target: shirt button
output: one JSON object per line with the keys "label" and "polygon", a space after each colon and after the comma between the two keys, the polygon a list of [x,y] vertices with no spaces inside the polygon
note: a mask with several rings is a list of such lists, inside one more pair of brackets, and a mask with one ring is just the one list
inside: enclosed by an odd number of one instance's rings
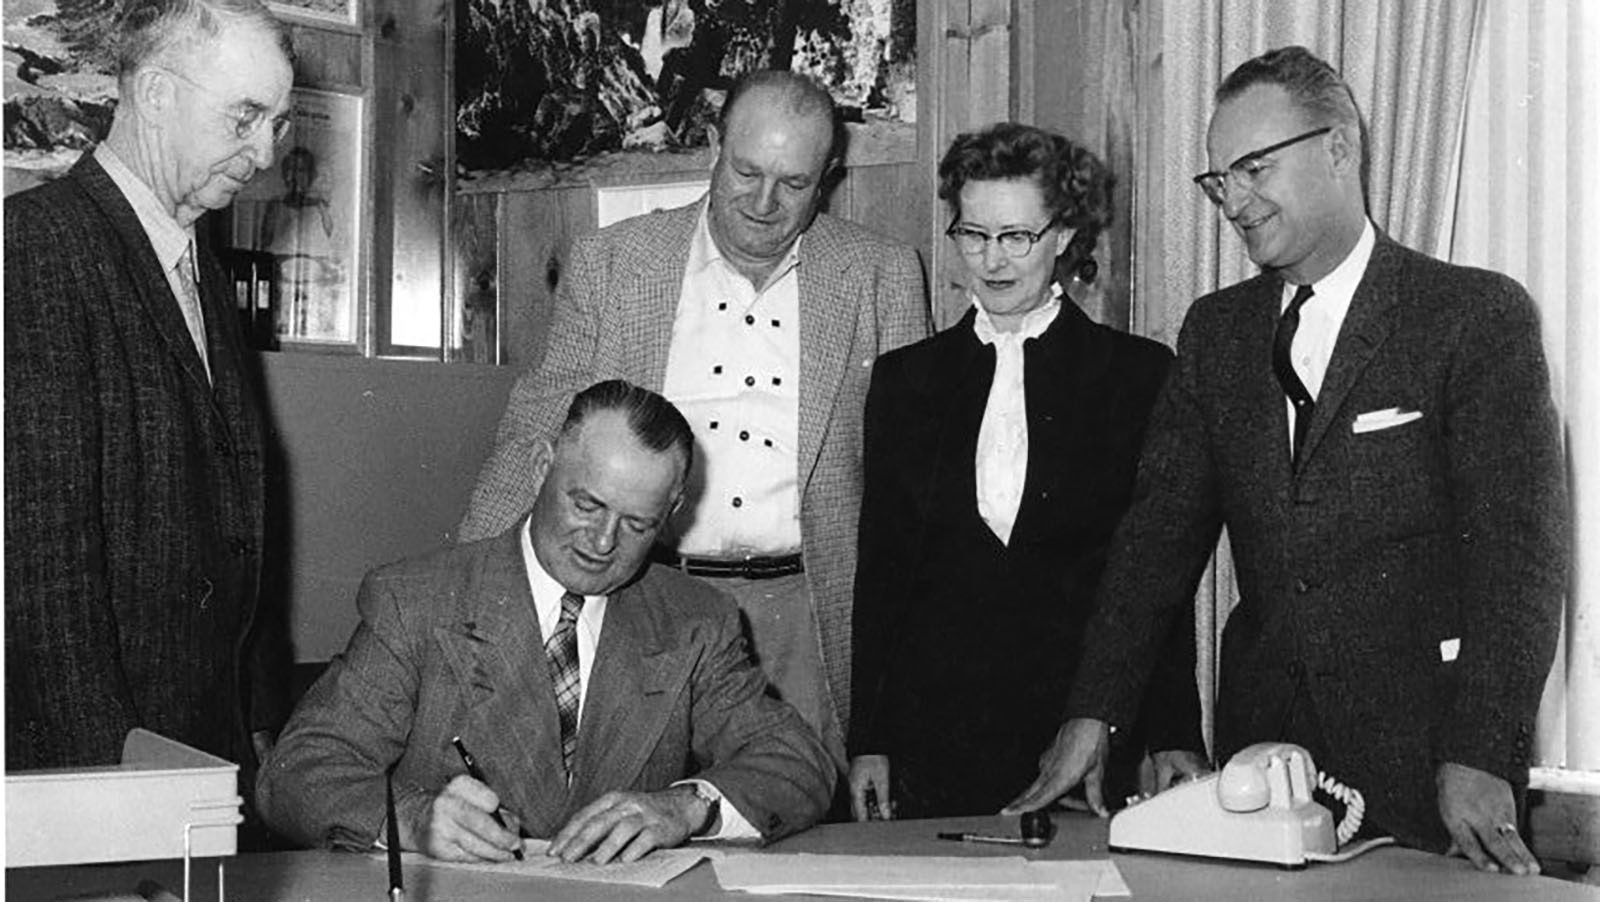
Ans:
{"label": "shirt button", "polygon": [[731,502],[733,507],[737,508],[742,507],[742,498],[738,497],[734,497]]}
{"label": "shirt button", "polygon": [[745,383],[747,387],[753,387],[755,383],[755,378],[752,376],[747,376],[745,379]]}
{"label": "shirt button", "polygon": [[739,434],[740,439],[743,441],[748,441],[750,436],[749,432],[742,430]]}
{"label": "shirt button", "polygon": [[745,317],[745,321],[747,325],[753,325],[755,319],[753,315],[748,315],[748,313]]}

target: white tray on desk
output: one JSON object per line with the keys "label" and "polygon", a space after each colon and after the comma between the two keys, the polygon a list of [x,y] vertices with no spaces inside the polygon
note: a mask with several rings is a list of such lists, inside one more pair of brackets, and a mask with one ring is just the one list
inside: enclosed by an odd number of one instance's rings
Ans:
{"label": "white tray on desk", "polygon": [[237,825],[242,821],[236,764],[143,729],[133,729],[125,740],[121,764],[95,767],[12,772],[6,774],[5,819],[6,867],[194,857],[233,856],[237,849]]}

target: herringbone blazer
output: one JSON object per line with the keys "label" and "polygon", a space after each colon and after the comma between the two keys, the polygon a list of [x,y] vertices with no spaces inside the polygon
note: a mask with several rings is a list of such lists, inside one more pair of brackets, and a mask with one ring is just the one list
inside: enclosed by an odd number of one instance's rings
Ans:
{"label": "herringbone blazer", "polygon": [[375,570],[365,579],[358,598],[361,621],[347,648],[302,700],[261,772],[257,795],[267,822],[297,842],[313,846],[369,848],[385,818],[384,773],[393,762],[397,808],[405,816],[466,769],[450,741],[457,734],[472,751],[488,782],[532,836],[550,838],[581,808],[610,790],[656,791],[690,775],[710,781],[768,840],[803,829],[818,820],[830,798],[835,776],[832,760],[792,707],[765,695],[765,678],[748,656],[735,605],[717,590],[666,567],[653,567],[609,598],[583,706],[570,785],[562,766],[559,721],[542,638],[521,552],[519,528],[492,539],[456,546]]}
{"label": "herringbone blazer", "polygon": [[1380,234],[1335,345],[1298,470],[1291,467],[1285,399],[1270,366],[1283,282],[1268,273],[1201,299],[1192,307],[1179,337],[1177,362],[1152,419],[1132,508],[1117,532],[1084,663],[1074,683],[1070,712],[1127,724],[1163,623],[1192,597],[1197,577],[1224,525],[1234,554],[1241,600],[1225,624],[1216,719],[1216,751],[1223,757],[1249,743],[1275,738],[1298,691],[1310,704],[1324,740],[1316,765],[1366,795],[1368,820],[1409,844],[1442,851],[1449,842],[1437,812],[1433,773],[1439,761],[1459,762],[1525,785],[1537,705],[1556,642],[1568,563],[1568,522],[1559,436],[1535,308],[1520,285],[1496,273],[1445,264],[1399,246]]}
{"label": "herringbone blazer", "polygon": [[[880,354],[927,336],[929,323],[921,272],[913,251],[838,218],[820,213],[801,241],[798,268],[801,329],[798,466],[803,553],[829,688],[842,723],[847,723],[850,693],[851,603],[860,499],[862,414],[874,359]],[[692,237],[703,201],[682,207],[633,218],[576,241],[557,296],[552,333],[544,361],[518,378],[498,429],[495,448],[480,473],[457,539],[468,542],[504,531],[530,509],[534,497],[531,464],[537,443],[555,433],[574,394],[597,381],[618,377],[660,392]]]}
{"label": "herringbone blazer", "polygon": [[198,229],[200,288],[212,380],[209,384],[182,314],[136,214],[90,152],[62,179],[7,199],[5,215],[5,471],[6,750],[9,768],[114,763],[129,728],[144,727],[249,766],[253,762],[246,727],[269,727],[275,712],[244,702],[245,693],[286,687],[286,645],[271,654],[246,638],[256,620],[263,528],[263,419],[255,381],[233,309],[231,285]]}

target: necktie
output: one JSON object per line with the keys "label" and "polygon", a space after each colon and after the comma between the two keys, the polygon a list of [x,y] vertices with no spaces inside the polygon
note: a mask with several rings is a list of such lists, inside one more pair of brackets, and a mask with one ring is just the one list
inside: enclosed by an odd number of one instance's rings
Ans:
{"label": "necktie", "polygon": [[187,327],[209,382],[210,376],[204,323],[198,288],[195,277],[194,246],[190,243],[176,265],[177,282],[180,288],[178,302]]}
{"label": "necktie", "polygon": [[1300,455],[1309,427],[1315,404],[1314,400],[1294,369],[1291,358],[1293,341],[1299,325],[1301,308],[1313,295],[1313,288],[1309,284],[1299,286],[1291,301],[1278,323],[1274,338],[1273,357],[1273,369],[1282,389],[1293,405],[1294,417],[1293,446],[1291,450],[1292,464],[1297,467]]}
{"label": "necktie", "polygon": [[562,597],[559,621],[545,643],[560,725],[563,762],[570,780],[575,749],[580,701],[579,663],[577,649],[576,623],[585,598],[567,591]]}
{"label": "necktie", "polygon": [[996,368],[980,426],[975,463],[975,485],[980,516],[999,540],[1008,545],[1023,496],[1029,450],[1024,375],[1024,358],[1021,335],[999,332],[990,339],[996,350]]}

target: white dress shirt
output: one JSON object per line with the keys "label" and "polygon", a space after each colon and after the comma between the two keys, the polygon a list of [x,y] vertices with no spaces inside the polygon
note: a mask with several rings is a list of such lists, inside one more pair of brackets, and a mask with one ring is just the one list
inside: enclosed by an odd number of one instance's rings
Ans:
{"label": "white dress shirt", "polygon": [[1051,284],[1052,299],[1025,314],[1017,331],[999,331],[976,297],[971,298],[976,311],[972,329],[980,342],[995,346],[996,365],[978,437],[975,459],[975,480],[978,512],[995,536],[1008,545],[1024,492],[1029,450],[1025,387],[1024,342],[1043,334],[1060,313],[1062,290],[1059,284]]}
{"label": "white dress shirt", "polygon": [[[550,575],[539,562],[531,541],[531,518],[524,519],[520,531],[521,549],[530,590],[533,597],[542,637],[550,637],[559,622],[562,597],[567,590]],[[576,626],[579,673],[579,723],[581,727],[586,691],[604,623],[608,599],[605,595],[586,595]],[[700,838],[709,839],[738,839],[759,837],[759,833],[733,804],[723,799],[721,806],[721,823],[719,831]],[[701,780],[687,780],[672,784],[693,783],[702,787],[721,800],[721,792],[711,783]]]}
{"label": "white dress shirt", "polygon": [[179,265],[189,267],[189,276],[198,291],[199,280],[194,261],[193,227],[184,228],[167,212],[151,190],[104,142],[94,150],[95,158],[132,207],[155,252],[175,301],[184,317],[191,338],[209,379],[210,373],[203,314],[196,295],[192,299],[179,271]]}
{"label": "white dress shirt", "polygon": [[678,523],[677,550],[684,554],[725,558],[785,554],[800,548],[798,461],[800,350],[797,241],[764,286],[758,289],[725,259],[710,235],[704,206],[690,248],[673,329],[662,393],[685,414],[700,448],[688,495],[696,503]]}
{"label": "white dress shirt", "polygon": [[[1355,292],[1366,270],[1375,242],[1375,229],[1368,219],[1356,244],[1344,260],[1320,281],[1312,283],[1313,295],[1301,308],[1300,321],[1291,349],[1291,363],[1313,400],[1318,397],[1344,320]],[[1287,308],[1298,286],[1285,282],[1280,302],[1280,317]],[[1292,402],[1284,398],[1288,412],[1288,430],[1292,445],[1296,415]]]}

